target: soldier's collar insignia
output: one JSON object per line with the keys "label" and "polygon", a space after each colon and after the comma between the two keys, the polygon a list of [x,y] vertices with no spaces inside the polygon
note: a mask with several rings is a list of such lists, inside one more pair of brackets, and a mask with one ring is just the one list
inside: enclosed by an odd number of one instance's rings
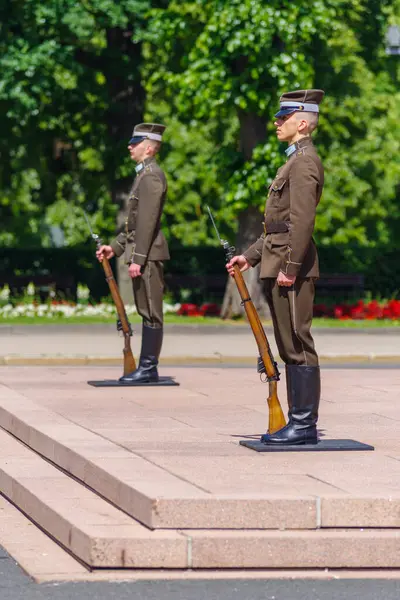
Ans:
{"label": "soldier's collar insignia", "polygon": [[152,164],[155,163],[155,157],[151,157],[145,158],[142,162],[138,164],[135,168],[137,174],[141,172],[143,169],[150,170],[152,169]]}
{"label": "soldier's collar insignia", "polygon": [[294,143],[289,146],[288,147],[285,151],[287,157],[289,158],[296,150],[296,143]]}

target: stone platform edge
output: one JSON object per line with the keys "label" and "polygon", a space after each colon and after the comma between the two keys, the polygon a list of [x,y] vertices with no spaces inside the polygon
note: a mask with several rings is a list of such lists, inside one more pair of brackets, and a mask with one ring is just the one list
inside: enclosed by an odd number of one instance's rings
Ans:
{"label": "stone platform edge", "polygon": [[10,389],[0,385],[0,427],[55,465],[68,473],[131,516],[151,529],[186,529],[190,528],[241,529],[272,529],[279,528],[314,529],[318,526],[317,519],[319,513],[315,497],[274,496],[262,498],[258,497],[214,496],[181,479],[110,441],[43,408]]}
{"label": "stone platform edge", "polygon": [[89,567],[100,568],[232,569],[267,568],[398,568],[400,564],[400,538],[396,529],[290,530],[286,531],[268,530],[234,531],[218,530],[166,530],[150,531],[62,472],[3,431],[0,435],[0,485],[3,494],[34,522]]}
{"label": "stone platform edge", "polygon": [[[360,497],[356,497],[340,492],[331,495],[303,497],[285,495],[247,496],[214,496],[180,479],[127,450],[92,432],[36,404],[9,388],[0,384],[0,426],[6,431],[48,460],[151,529],[296,529],[309,529],[351,527],[400,527],[400,495],[382,496],[378,494]],[[110,473],[110,463],[114,467]]]}
{"label": "stone platform edge", "polygon": [[[118,366],[123,367],[122,357],[111,356],[71,355],[44,355],[38,356],[4,355],[0,357],[0,366]],[[256,363],[256,356],[230,356],[217,354],[219,356],[193,356],[189,355],[164,357],[160,359],[160,367],[177,366],[198,366],[219,365],[255,367]],[[355,365],[362,364],[376,365],[383,364],[389,364],[400,367],[400,355],[370,354],[352,355],[321,354],[319,358],[321,365],[338,363],[342,364],[346,363]],[[274,356],[275,360],[280,361],[279,356]]]}

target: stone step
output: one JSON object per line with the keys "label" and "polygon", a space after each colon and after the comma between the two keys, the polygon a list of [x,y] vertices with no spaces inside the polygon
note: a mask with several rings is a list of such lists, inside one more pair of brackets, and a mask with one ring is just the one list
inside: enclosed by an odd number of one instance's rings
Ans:
{"label": "stone step", "polygon": [[285,531],[185,531],[186,536],[190,536],[191,544],[192,568],[223,569],[227,568],[246,569],[260,568],[277,569],[298,569],[397,568],[400,564],[400,535],[398,530],[366,530],[343,530]]}
{"label": "stone step", "polygon": [[180,531],[169,530],[153,531],[146,528],[31,451],[4,431],[0,431],[0,489],[3,495],[16,505],[46,532],[78,558],[92,568],[217,569],[277,568],[281,569],[302,568],[400,568],[400,536],[398,530],[357,530],[353,529],[300,531],[261,531],[192,530]]}
{"label": "stone step", "polygon": [[47,535],[4,497],[0,495],[0,544],[7,552],[32,579],[37,582],[71,579],[78,579],[89,576],[92,571],[86,567]]}
{"label": "stone step", "polygon": [[0,431],[0,492],[13,503],[33,521],[75,556],[91,567],[101,567],[118,568],[124,567],[147,568],[185,568],[187,564],[187,537],[173,530],[159,531],[151,531],[43,459],[4,431]]}
{"label": "stone step", "polygon": [[5,386],[0,386],[0,426],[43,456],[76,478],[150,529],[317,529],[321,527],[400,527],[400,498],[392,495],[385,497],[373,492],[367,496],[355,497],[339,490],[335,494],[325,495],[301,496],[294,490],[292,494],[282,494],[272,489],[270,494],[249,494],[245,489],[234,495],[214,495],[154,464],[150,461],[98,435],[31,401]]}
{"label": "stone step", "polygon": [[191,483],[176,476],[145,459],[42,407],[8,388],[0,387],[0,426],[34,450],[79,480],[131,516],[151,529],[163,528],[184,529],[188,528],[267,529],[314,529],[318,524],[318,500],[314,497],[288,497],[276,495],[269,497],[252,496],[243,492],[237,496],[215,496]]}

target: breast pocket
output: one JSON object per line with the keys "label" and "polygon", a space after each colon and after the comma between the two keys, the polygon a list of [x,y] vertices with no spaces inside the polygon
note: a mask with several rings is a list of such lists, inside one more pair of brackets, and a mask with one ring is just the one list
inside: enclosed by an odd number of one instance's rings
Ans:
{"label": "breast pocket", "polygon": [[274,247],[278,247],[287,246],[289,241],[289,232],[280,232],[282,233],[277,233],[271,234],[271,246]]}
{"label": "breast pocket", "polygon": [[271,206],[279,206],[287,181],[285,178],[276,178],[272,183],[270,187],[270,191],[268,200]]}

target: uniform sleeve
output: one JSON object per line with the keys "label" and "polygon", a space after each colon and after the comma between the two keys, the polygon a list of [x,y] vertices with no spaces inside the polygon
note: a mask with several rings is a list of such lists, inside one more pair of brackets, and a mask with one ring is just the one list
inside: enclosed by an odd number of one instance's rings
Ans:
{"label": "uniform sleeve", "polygon": [[264,241],[264,234],[251,246],[243,253],[246,259],[252,267],[256,266],[261,260]]}
{"label": "uniform sleeve", "polygon": [[125,249],[127,240],[127,236],[125,232],[120,232],[118,235],[110,244],[113,250],[116,257],[118,257],[122,255]]}
{"label": "uniform sleeve", "polygon": [[310,157],[304,155],[296,158],[289,174],[290,192],[290,223],[289,238],[287,250],[281,266],[281,271],[286,274],[292,276],[298,275],[305,255],[310,244],[314,228],[319,184],[319,174],[317,166]]}
{"label": "uniform sleeve", "polygon": [[139,199],[136,227],[135,250],[133,257],[133,262],[140,265],[145,265],[153,239],[155,229],[159,221],[161,209],[161,204],[163,193],[163,184],[160,178],[154,173],[149,173],[144,175],[139,185],[138,191]]}

